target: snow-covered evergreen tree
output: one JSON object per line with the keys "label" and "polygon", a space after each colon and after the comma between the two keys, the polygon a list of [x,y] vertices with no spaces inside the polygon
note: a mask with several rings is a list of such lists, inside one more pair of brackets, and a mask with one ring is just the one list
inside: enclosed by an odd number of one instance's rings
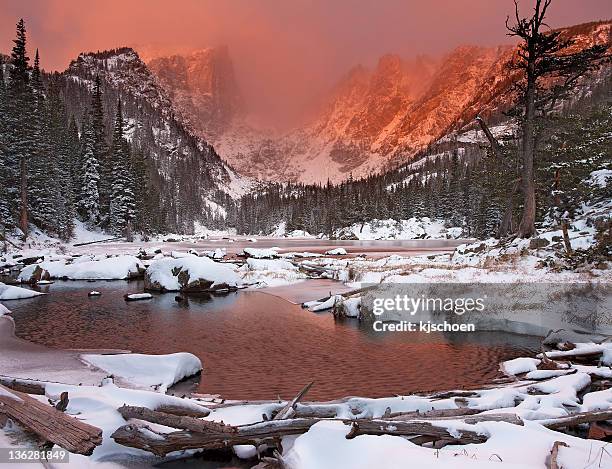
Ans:
{"label": "snow-covered evergreen tree", "polygon": [[37,49],[31,76],[31,85],[34,96],[34,111],[31,117],[33,124],[32,130],[34,134],[35,143],[28,166],[28,203],[31,221],[40,228],[56,235],[57,207],[57,194],[59,190],[59,183],[57,176],[58,164],[51,143],[48,109],[39,66],[39,54]]}
{"label": "snow-covered evergreen tree", "polygon": [[110,225],[112,230],[116,233],[130,235],[129,229],[135,218],[135,208],[134,183],[131,172],[130,153],[128,144],[124,137],[124,124],[120,99],[118,103],[111,147],[109,154],[110,158],[113,163],[111,185],[110,214]]}
{"label": "snow-covered evergreen tree", "polygon": [[8,128],[6,124],[7,110],[7,105],[6,88],[4,74],[4,65],[0,58],[0,152],[0,234],[11,227],[14,223],[13,215],[9,201],[10,196],[9,191],[11,172],[8,153],[8,147],[6,143],[8,138]]}
{"label": "snow-covered evergreen tree", "polygon": [[18,214],[15,218],[19,220],[19,225],[25,238],[28,230],[28,187],[27,182],[28,164],[36,146],[36,134],[32,117],[34,110],[34,98],[30,82],[30,75],[29,58],[26,51],[26,28],[22,18],[17,24],[17,34],[11,54],[11,65],[9,69],[9,77],[7,89],[7,109],[5,123],[7,130],[5,143],[6,147],[6,163],[9,170],[9,181],[13,181],[8,188],[9,203],[13,213]]}
{"label": "snow-covered evergreen tree", "polygon": [[82,153],[81,157],[82,163],[82,167],[81,171],[82,177],[80,189],[80,199],[79,208],[84,220],[92,224],[98,223],[100,219],[100,198],[98,186],[100,181],[99,164],[95,154],[95,138],[91,123],[85,122],[83,126],[82,135]]}

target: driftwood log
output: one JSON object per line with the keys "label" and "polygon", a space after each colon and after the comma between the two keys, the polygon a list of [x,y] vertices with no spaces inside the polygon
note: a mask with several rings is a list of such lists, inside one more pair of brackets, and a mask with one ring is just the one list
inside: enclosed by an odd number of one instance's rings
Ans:
{"label": "driftwood log", "polygon": [[562,417],[552,419],[536,420],[535,422],[551,429],[557,429],[588,423],[602,421],[612,420],[612,410],[606,410],[604,411],[594,411],[577,413]]}
{"label": "driftwood log", "polygon": [[37,380],[22,379],[5,376],[0,376],[0,384],[15,391],[21,392],[29,394],[44,395],[45,393],[45,383]]}
{"label": "driftwood log", "polygon": [[102,441],[102,430],[81,421],[64,413],[52,406],[41,402],[21,392],[12,390],[0,385],[0,413],[16,421],[43,439],[44,441],[54,443],[71,452],[86,455],[90,455],[93,451]]}
{"label": "driftwood log", "polygon": [[162,412],[176,416],[182,416],[197,417],[199,418],[208,416],[210,414],[210,410],[203,406],[199,409],[189,406],[185,406],[169,404],[163,404],[158,406],[154,409],[155,411]]}
{"label": "driftwood log", "polygon": [[[128,424],[117,429],[111,437],[118,443],[127,446],[147,450],[159,456],[163,456],[174,451],[190,449],[220,449],[235,445],[246,444],[258,445],[265,443],[273,446],[282,436],[302,434],[306,432],[315,424],[323,420],[319,418],[303,419],[299,418],[279,420],[270,420],[248,425],[234,426],[205,422],[187,417],[183,417],[178,420],[154,411],[143,411],[137,408],[124,408],[119,409],[123,416],[184,429],[168,433],[159,433],[147,427],[135,424]],[[429,441],[440,440],[457,443],[479,443],[485,441],[488,436],[470,430],[450,431],[443,425],[425,421],[414,421],[406,422],[383,420],[363,420],[341,420],[344,424],[353,426],[346,438],[351,438],[360,434],[368,434],[379,435],[384,434],[413,436],[420,435],[429,437]]]}
{"label": "driftwood log", "polygon": [[444,426],[425,421],[393,421],[373,419],[360,419],[358,420],[345,420],[344,424],[352,424],[350,432],[346,436],[347,439],[351,439],[359,435],[390,435],[399,436],[420,435],[432,438],[436,440],[442,440],[459,444],[480,443],[484,442],[488,439],[488,435],[469,430],[463,430],[450,431]]}
{"label": "driftwood log", "polygon": [[146,421],[175,428],[179,428],[196,432],[206,432],[229,433],[234,431],[235,427],[230,426],[189,416],[172,414],[158,410],[151,410],[145,407],[129,406],[125,405],[117,409],[124,419],[137,419]]}

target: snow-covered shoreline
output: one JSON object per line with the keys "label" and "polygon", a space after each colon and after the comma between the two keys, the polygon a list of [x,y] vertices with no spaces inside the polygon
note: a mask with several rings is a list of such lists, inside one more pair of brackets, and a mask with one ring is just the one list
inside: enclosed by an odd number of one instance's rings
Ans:
{"label": "snow-covered shoreline", "polygon": [[[408,459],[420,467],[487,468],[544,467],[555,441],[565,442],[558,455],[560,467],[579,467],[604,461],[604,467],[612,462],[604,441],[588,440],[546,428],[549,421],[580,412],[606,411],[612,409],[612,390],[588,390],[592,380],[612,378],[610,367],[572,364],[555,372],[547,371],[542,357],[524,357],[501,364],[501,368],[509,378],[487,388],[467,391],[457,390],[431,395],[410,395],[372,399],[359,397],[351,397],[326,403],[305,403],[296,405],[296,412],[314,412],[328,416],[313,424],[307,431],[282,438],[282,460],[286,467],[294,469],[376,467],[392,468],[403,467]],[[57,402],[62,392],[67,392],[69,401],[66,413],[102,430],[103,440],[90,457],[71,454],[69,467],[81,467],[106,463],[151,465],[173,459],[190,457],[195,450],[172,452],[163,458],[144,451],[119,444],[111,437],[116,430],[132,421],[123,418],[117,409],[125,405],[156,409],[166,406],[177,406],[209,413],[202,419],[232,425],[254,424],[284,407],[287,401],[280,400],[261,403],[245,403],[225,401],[217,396],[197,396],[180,398],[164,394],[165,388],[130,389],[88,369],[95,378],[81,385],[39,381],[44,387],[44,395],[31,397]],[[441,448],[418,445],[401,436],[393,436],[393,428],[389,428],[390,435],[362,435],[354,439],[346,439],[354,419],[384,419],[391,415],[406,415],[417,412],[426,419],[429,412],[445,412],[455,410],[461,415],[461,407],[480,417],[468,424],[462,416],[439,418],[435,421],[458,435],[467,430],[481,434],[485,443],[449,444]],[[35,444],[21,430],[19,425],[10,425],[0,432],[0,440],[7,447],[21,447]],[[548,356],[567,359],[595,349],[607,360],[612,354],[612,343],[595,344],[575,344],[575,352],[551,352]],[[238,445],[232,449],[238,457],[256,462],[257,450],[250,445]],[[123,361],[131,355],[100,355],[95,360],[104,368],[115,369],[114,361]],[[149,435],[164,435],[177,429],[151,423],[141,430]],[[141,366],[144,356],[137,356],[136,367],[126,367],[150,378],[153,367]],[[501,415],[520,419],[521,425],[504,421],[487,421],[488,415]],[[169,363],[165,356],[160,356],[158,364]],[[517,445],[525,450],[517,453]]]}
{"label": "snow-covered shoreline", "polygon": [[[568,444],[559,449],[558,460],[566,468],[608,458],[604,442],[588,440],[546,428],[545,422],[573,413],[612,409],[612,390],[589,390],[593,380],[612,378],[609,364],[600,366],[576,364],[553,373],[544,367],[542,357],[524,357],[501,366],[510,379],[485,389],[451,393],[450,397],[412,395],[383,398],[349,398],[333,403],[316,403],[316,408],[334,416],[315,423],[305,433],[282,437],[282,462],[291,469],[304,468],[403,467],[407,459],[422,467],[543,467],[556,440]],[[200,248],[195,241],[188,250],[184,244],[156,242],[143,245],[124,243],[97,246],[89,255],[51,248],[26,251],[5,257],[5,267],[21,270],[23,280],[31,279],[35,271],[53,278],[127,279],[134,275],[147,276],[169,291],[180,290],[194,281],[218,283],[222,288],[286,286],[291,291],[291,285],[314,277],[332,279],[355,290],[365,284],[457,282],[469,283],[556,282],[612,282],[611,270],[592,267],[587,270],[553,270],[544,262],[556,253],[550,244],[534,248],[528,239],[503,242],[488,240],[462,245],[450,252],[441,245],[426,253],[402,253],[371,256],[352,247],[344,251],[338,244],[316,250],[306,244],[293,251],[273,249],[272,240],[257,238],[254,246],[239,249],[240,259],[222,248],[237,243],[224,239],[215,250]],[[260,422],[284,405],[285,401],[239,404],[195,396],[181,399],[163,394],[172,384],[202,369],[202,364],[193,354],[178,353],[162,356],[53,351],[7,335],[1,346],[0,374],[23,379],[35,379],[45,384],[45,398],[55,402],[63,391],[69,394],[67,413],[103,430],[103,442],[90,457],[71,455],[75,467],[112,462],[125,465],[127,461],[148,465],[192,455],[194,450],[175,452],[161,458],[147,452],[117,444],[110,435],[127,423],[117,409],[124,404],[155,409],[164,403],[212,410],[205,419],[239,426]],[[362,435],[353,439],[345,438],[351,427],[345,419],[366,418],[381,419],[389,413],[456,409],[467,408],[482,414],[516,414],[525,424],[483,421],[469,424],[455,417],[442,421],[453,432],[469,429],[486,436],[486,442],[437,448],[417,445],[398,435]],[[343,304],[346,316],[359,316],[361,295],[350,292],[310,305],[316,310]],[[24,435],[13,427],[0,432],[0,440],[8,446],[22,444]],[[596,348],[606,361],[612,353],[611,344],[576,344],[577,351]],[[232,448],[237,456],[248,459],[257,456],[254,446],[239,445]],[[148,425],[156,439],[175,429],[166,426]],[[12,334],[10,317],[0,317],[0,334]],[[27,257],[29,265],[18,265]],[[517,454],[515,446],[526,448]],[[558,359],[572,359],[561,354]],[[542,239],[553,237],[542,233]]]}

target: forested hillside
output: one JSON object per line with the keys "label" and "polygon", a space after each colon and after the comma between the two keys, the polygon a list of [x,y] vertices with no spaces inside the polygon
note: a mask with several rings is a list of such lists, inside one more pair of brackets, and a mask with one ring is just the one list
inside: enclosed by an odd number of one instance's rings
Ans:
{"label": "forested hillside", "polygon": [[66,240],[72,236],[75,216],[89,226],[130,238],[134,233],[193,232],[194,223],[210,224],[223,215],[223,208],[242,187],[232,170],[222,163],[211,146],[190,134],[176,118],[170,101],[158,87],[146,67],[132,49],[119,49],[101,53],[81,54],[64,73],[46,74],[40,70],[38,50],[32,63],[28,55],[25,25],[20,20],[11,56],[0,56],[0,157],[0,230],[9,232],[18,227],[24,235],[31,223],[50,235]]}
{"label": "forested hillside", "polygon": [[[314,234],[321,233],[332,235],[338,229],[356,223],[392,218],[398,220],[414,217],[427,217],[444,220],[449,227],[462,227],[464,236],[479,238],[497,236],[508,201],[509,193],[513,195],[513,219],[516,224],[521,206],[518,202],[517,180],[519,176],[517,141],[510,130],[503,139],[504,159],[493,156],[488,141],[471,141],[472,131],[445,140],[429,148],[418,161],[392,172],[338,185],[273,185],[263,194],[244,196],[236,211],[230,214],[230,225],[234,223],[241,233],[269,233],[282,221],[287,221],[287,230],[304,230]],[[612,104],[607,93],[610,81],[587,99],[549,122],[547,136],[537,153],[536,179],[538,204],[538,224],[554,222],[561,213],[567,212],[570,217],[585,203],[612,198],[609,188],[586,185],[592,171],[612,169],[611,147],[612,143]]]}

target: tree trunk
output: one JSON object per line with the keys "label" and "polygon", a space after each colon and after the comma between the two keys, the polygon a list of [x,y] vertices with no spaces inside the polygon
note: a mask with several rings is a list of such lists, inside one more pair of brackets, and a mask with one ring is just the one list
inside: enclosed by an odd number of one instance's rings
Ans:
{"label": "tree trunk", "polygon": [[26,159],[23,155],[20,159],[20,227],[23,233],[23,238],[24,242],[27,238],[28,230],[28,212],[27,203],[28,205],[27,196],[27,164]]}
{"label": "tree trunk", "polygon": [[522,160],[523,164],[522,175],[522,179],[524,203],[522,217],[519,226],[518,233],[519,237],[528,238],[535,234],[535,224],[536,206],[534,172],[534,142],[535,120],[535,88],[536,84],[535,65],[535,61],[534,57],[535,53],[533,44],[529,44],[529,62],[527,68],[527,84],[524,123],[523,121],[522,150]]}

